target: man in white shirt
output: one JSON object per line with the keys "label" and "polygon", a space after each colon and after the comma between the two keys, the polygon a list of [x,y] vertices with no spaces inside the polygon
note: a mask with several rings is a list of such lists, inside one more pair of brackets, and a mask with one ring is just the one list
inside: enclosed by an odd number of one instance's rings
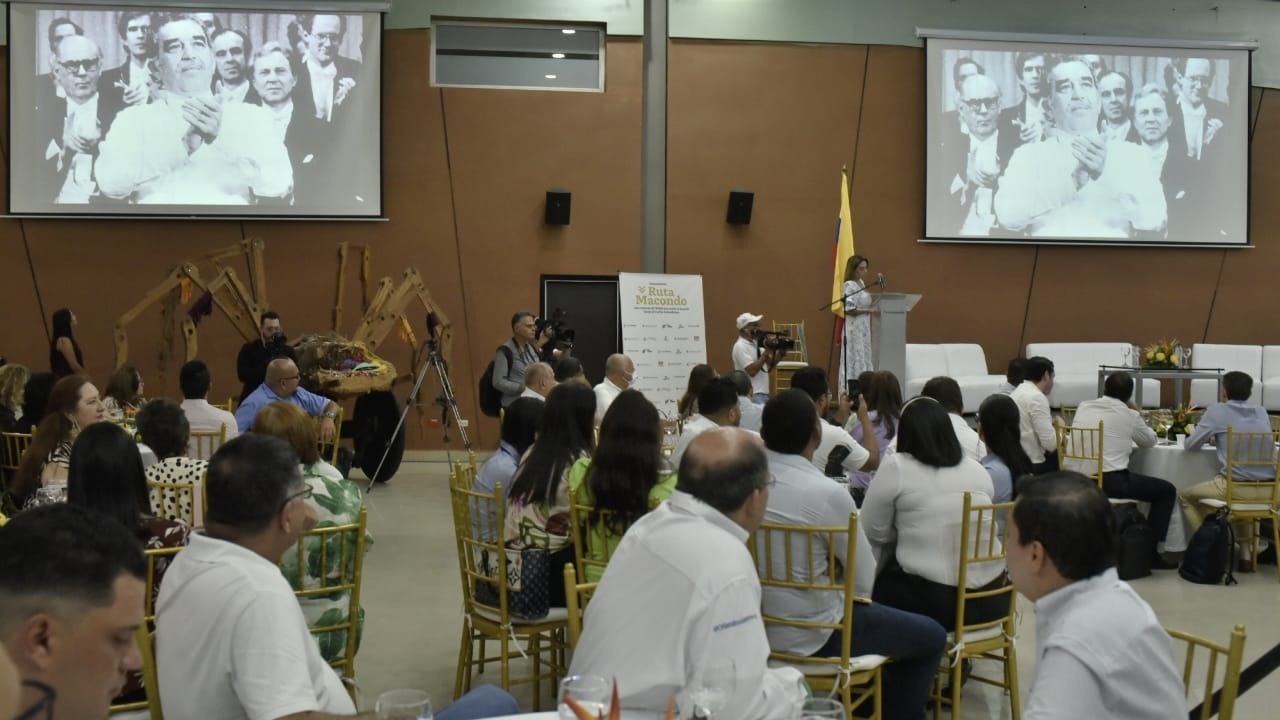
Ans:
{"label": "man in white shirt", "polygon": [[[1164,541],[1176,502],[1177,490],[1168,481],[1131,472],[1128,467],[1133,447],[1153,447],[1157,440],[1155,433],[1143,420],[1132,400],[1134,379],[1128,372],[1116,372],[1106,378],[1103,397],[1081,403],[1072,421],[1074,427],[1103,427],[1103,490],[1110,498],[1138,500],[1151,503],[1148,521],[1157,542]],[[1066,463],[1065,469],[1085,473],[1091,471],[1084,461],[1073,460]],[[1157,554],[1152,561],[1152,569],[1175,569],[1178,565],[1166,562]]]}
{"label": "man in white shirt", "polygon": [[1174,662],[1170,638],[1149,605],[1126,583],[1119,580],[1114,566],[1115,526],[1109,501],[1093,481],[1075,472],[1054,472],[1022,486],[1008,525],[1007,555],[1010,578],[1019,591],[1035,604],[1036,642],[1035,675],[1023,713],[1024,720],[1062,720],[1082,718],[1124,718],[1128,720],[1164,720],[1187,717],[1188,709],[1179,672]]}
{"label": "man in white shirt", "polygon": [[212,50],[216,65],[215,93],[226,102],[245,102],[251,87],[248,75],[248,65],[251,49],[251,44],[247,35],[241,31],[229,28],[219,30],[211,34]]}
{"label": "man in white shirt", "polygon": [[[857,508],[846,487],[824,476],[811,462],[823,432],[817,410],[809,395],[798,389],[787,389],[777,394],[764,407],[762,434],[774,483],[769,494],[765,520],[771,523],[824,526],[846,526]],[[883,667],[883,717],[910,720],[922,719],[945,641],[945,631],[935,620],[874,603],[854,606],[852,655],[881,654],[894,660]],[[814,548],[811,566],[809,549],[801,538],[794,539],[790,555],[792,577],[807,583],[811,570],[823,581],[833,572],[842,572],[854,563],[856,595],[870,599],[878,566],[870,544],[859,525],[856,540],[856,558],[846,558],[847,541],[837,534],[833,550],[840,567],[833,570],[827,566],[828,547]],[[762,610],[766,615],[800,621],[835,622],[843,617],[845,599],[842,593],[767,587],[762,595]],[[811,656],[836,656],[840,653],[841,633],[770,624],[766,630],[772,650]],[[783,564],[788,556],[781,537],[773,536],[780,543],[773,548],[774,577],[784,576]],[[764,551],[757,554],[763,563]]]}
{"label": "man in white shirt", "polygon": [[758,433],[761,425],[762,406],[755,404],[752,399],[752,388],[751,379],[745,371],[736,370],[728,376],[733,382],[738,396],[738,403],[740,415],[738,427]]}
{"label": "man in white shirt", "polygon": [[700,391],[697,400],[700,412],[693,415],[683,423],[680,436],[671,457],[671,463],[678,467],[682,457],[695,438],[702,433],[720,427],[736,427],[740,425],[741,412],[735,387],[729,378],[715,378],[707,383]]}
{"label": "man in white shirt", "polygon": [[[814,366],[807,366],[796,371],[791,377],[791,387],[805,392],[815,404],[820,421],[821,435],[819,444],[812,454],[811,461],[818,470],[828,476],[838,477],[861,470],[870,471],[878,467],[880,452],[872,423],[867,413],[865,397],[860,396],[857,416],[862,428],[867,446],[862,445],[842,426],[849,413],[847,398],[843,398],[841,409],[834,419],[838,424],[834,425],[825,420],[829,409],[830,397],[825,369]],[[832,453],[839,448],[844,448],[836,456],[845,456],[837,463],[831,463]]]}
{"label": "man in white shirt", "polygon": [[[225,441],[233,440],[239,433],[235,417],[230,412],[213,406],[206,400],[211,384],[211,374],[206,364],[198,359],[185,364],[181,369],[179,379],[184,398],[181,406],[192,431],[211,432],[224,431]],[[193,441],[189,446],[189,452],[193,458],[197,456],[197,445]],[[211,450],[215,451],[219,445],[215,442]]]}
{"label": "man in white shirt", "polygon": [[921,395],[936,400],[946,411],[962,451],[966,457],[980,462],[988,453],[986,446],[977,433],[963,418],[963,396],[957,380],[947,376],[932,377],[922,388]]}
{"label": "man in white shirt", "polygon": [[194,20],[179,17],[161,18],[154,40],[157,50],[156,62],[163,90],[155,103],[125,108],[115,119],[100,148],[96,175],[102,195],[141,204],[202,205],[249,205],[264,199],[285,199],[293,190],[293,171],[284,143],[273,130],[271,114],[261,107],[242,103],[226,103],[211,93],[214,59],[204,29]]}
{"label": "man in white shirt", "polygon": [[769,372],[775,366],[777,359],[777,351],[757,345],[756,336],[761,330],[758,323],[764,316],[748,313],[741,313],[736,321],[739,336],[732,349],[732,358],[735,370],[745,371],[751,381],[754,402],[761,405],[767,401],[769,394]]}
{"label": "man in white shirt", "polygon": [[[162,701],[169,716],[183,718],[278,720],[332,720],[355,717],[373,720],[373,711],[359,714],[336,672],[324,661],[290,585],[277,567],[282,555],[318,522],[309,487],[303,481],[297,455],[286,442],[270,436],[250,433],[224,445],[210,461],[207,480],[206,534],[192,534],[189,545],[169,564],[156,606],[156,657]],[[519,711],[512,697],[491,687],[478,695],[470,694],[455,703],[453,717],[482,718]]]}
{"label": "man in white shirt", "polygon": [[768,669],[769,646],[760,614],[761,590],[757,573],[745,543],[762,522],[769,495],[770,475],[760,440],[737,428],[720,428],[700,434],[681,460],[677,489],[669,500],[638,520],[625,534],[585,612],[583,632],[568,672],[618,678],[623,707],[664,712],[671,696],[696,683],[712,665],[733,659],[736,676],[733,693],[717,716],[739,720],[770,720],[797,716],[806,695],[802,675],[793,668]]}
{"label": "man in white shirt", "polygon": [[632,387],[635,381],[635,366],[633,361],[627,356],[623,354],[613,354],[606,359],[605,372],[605,379],[593,388],[596,398],[596,409],[595,421],[598,426],[612,402],[622,391]]}
{"label": "man in white shirt", "polygon": [[1052,416],[1047,396],[1052,390],[1054,378],[1054,365],[1048,358],[1038,356],[1027,359],[1023,382],[1009,394],[1019,407],[1021,443],[1033,465],[1035,473],[1047,472],[1057,468],[1055,420]]}
{"label": "man in white shirt", "polygon": [[557,385],[552,367],[544,362],[535,362],[526,367],[525,374],[525,388],[519,397],[528,397],[545,401],[547,396]]}

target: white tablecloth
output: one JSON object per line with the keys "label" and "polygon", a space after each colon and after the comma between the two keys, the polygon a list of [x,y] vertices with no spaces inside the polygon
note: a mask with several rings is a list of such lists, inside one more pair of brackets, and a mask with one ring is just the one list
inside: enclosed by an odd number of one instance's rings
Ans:
{"label": "white tablecloth", "polygon": [[[1164,444],[1149,448],[1134,448],[1130,458],[1129,468],[1133,472],[1170,481],[1179,492],[1198,483],[1213,479],[1218,470],[1216,448],[1207,445],[1193,451],[1189,451],[1176,444]],[[1163,549],[1167,552],[1180,552],[1186,550],[1188,534],[1180,503],[1175,503]]]}
{"label": "white tablecloth", "polygon": [[[554,711],[548,712],[532,713],[495,718],[491,720],[558,720],[558,714]],[[622,714],[622,720],[657,720],[664,717],[664,713],[657,713],[641,711],[632,711],[624,710]]]}

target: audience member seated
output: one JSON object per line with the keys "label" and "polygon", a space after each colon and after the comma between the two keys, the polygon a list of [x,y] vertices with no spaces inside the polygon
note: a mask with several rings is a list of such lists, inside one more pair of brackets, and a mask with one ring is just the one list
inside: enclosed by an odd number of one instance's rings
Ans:
{"label": "audience member seated", "polygon": [[16,507],[24,507],[27,503],[36,501],[38,489],[48,485],[66,485],[72,445],[79,432],[91,424],[105,419],[106,415],[95,386],[82,376],[72,375],[58,381],[50,394],[48,415],[41,421],[15,475],[15,480],[11,490]]}
{"label": "audience member seated", "polygon": [[[206,534],[198,534],[170,566],[157,603],[156,655],[162,704],[168,718],[209,717],[211,707],[225,715],[269,720],[352,717],[375,720],[373,711],[358,714],[338,675],[323,659],[292,590],[278,566],[285,552],[318,523],[314,505],[304,501],[313,490],[301,477],[299,458],[286,441],[252,432],[223,445],[210,461]],[[440,720],[482,718],[519,712],[508,693],[482,686],[436,715]]]}
{"label": "audience member seated", "polygon": [[[186,417],[191,431],[200,432],[217,432],[221,430],[225,433],[224,441],[228,441],[239,435],[239,428],[234,416],[226,410],[211,405],[207,399],[211,383],[211,374],[206,364],[198,359],[185,363],[181,370],[179,380],[184,399],[180,406]],[[192,455],[199,454],[194,441],[190,441],[188,453]],[[211,450],[216,451],[217,445],[216,439]]]}
{"label": "audience member seated", "polygon": [[[573,562],[569,520],[569,487],[567,477],[574,464],[581,458],[589,458],[594,450],[594,418],[596,410],[596,394],[582,385],[568,383],[553,390],[545,405],[540,432],[519,469],[506,497],[508,502],[503,539],[508,547],[519,549],[529,547],[547,549],[551,555],[550,567],[563,569],[565,564]],[[548,586],[551,606],[564,607],[564,585],[554,573]]]}
{"label": "audience member seated", "polygon": [[585,385],[591,388],[591,383],[585,376],[581,362],[578,358],[570,357],[563,357],[555,364],[555,379],[558,385],[571,382]]}
{"label": "audience member seated", "polygon": [[272,402],[283,401],[298,406],[310,416],[323,418],[319,436],[325,443],[332,441],[336,434],[334,419],[338,410],[338,405],[328,398],[314,394],[300,386],[300,372],[295,362],[287,358],[278,358],[267,364],[266,380],[243,400],[236,410],[235,416],[238,432],[247,432],[261,409]]}
{"label": "audience member seated", "polygon": [[[862,387],[862,395],[865,399],[867,407],[867,416],[870,421],[875,443],[881,454],[880,459],[881,463],[886,457],[886,450],[895,439],[903,402],[900,383],[895,375],[889,370],[871,372],[867,385]],[[851,487],[865,491],[874,476],[874,471],[858,470],[850,476]],[[850,433],[855,441],[865,446],[866,432],[861,422],[851,423]]]}
{"label": "audience member seated", "polygon": [[0,367],[0,432],[15,433],[13,432],[30,433],[30,426],[20,427],[19,418],[22,413],[22,404],[24,389],[31,376],[30,370],[23,365],[10,363]]}
{"label": "audience member seated", "polygon": [[1039,356],[1026,359],[1023,381],[1009,394],[1019,408],[1021,442],[1037,473],[1058,470],[1055,425],[1059,421],[1052,417],[1048,397],[1054,383],[1054,365],[1049,359]]}
{"label": "audience member seated", "polygon": [[857,412],[858,421],[865,438],[871,438],[866,448],[841,426],[850,413],[849,398],[842,394],[840,410],[836,414],[837,425],[825,420],[829,406],[830,395],[826,372],[823,368],[810,365],[796,370],[791,379],[791,387],[805,393],[815,405],[819,417],[821,433],[820,441],[810,460],[819,472],[834,477],[842,477],[859,470],[874,470],[879,462],[879,448],[869,414],[866,397],[860,397]]}
{"label": "audience member seated", "polygon": [[[540,427],[545,403],[531,398],[519,398],[506,408],[502,421],[500,446],[480,468],[473,483],[473,491],[492,494],[500,485],[502,494],[500,501],[505,502],[520,462],[527,450],[533,445]],[[474,520],[474,533],[486,542],[492,542],[495,536],[496,511],[490,508],[487,524],[481,515],[477,514]]]}
{"label": "audience member seated", "polygon": [[665,712],[670,697],[696,681],[701,671],[715,662],[733,658],[736,677],[731,695],[719,716],[741,720],[770,720],[797,716],[807,694],[801,674],[793,668],[767,668],[769,646],[760,614],[761,586],[745,542],[764,520],[770,481],[768,466],[758,438],[738,428],[718,428],[698,435],[680,461],[677,489],[669,500],[635,522],[624,536],[585,613],[583,632],[568,672],[618,678],[623,708]]}
{"label": "audience member seated", "polygon": [[[865,532],[883,563],[873,597],[879,603],[932,617],[949,632],[955,629],[959,555],[963,541],[960,528],[964,493],[970,493],[974,504],[990,504],[994,494],[992,479],[979,463],[963,455],[947,410],[932,398],[918,397],[905,405],[898,433],[898,451],[887,460],[867,492],[860,515]],[[971,601],[966,607],[966,622],[981,622],[999,618],[1008,611],[1008,599],[1004,595]],[[970,566],[966,585],[973,589],[995,589],[1005,584],[1004,568],[997,562]]]}
{"label": "audience member seated", "polygon": [[677,410],[681,420],[686,420],[699,411],[697,401],[701,389],[711,380],[719,376],[711,365],[699,364],[694,366],[690,373],[686,390],[677,403]]}
{"label": "audience member seated", "polygon": [[[68,502],[113,518],[137,537],[144,549],[182,547],[187,544],[191,529],[183,523],[157,516],[153,514],[141,458],[135,441],[119,426],[109,423],[97,423],[85,429],[77,438],[72,448],[68,484]],[[135,702],[145,698],[140,672],[130,673],[117,702]],[[155,584],[159,588],[169,560],[158,560],[155,565]]]}
{"label": "audience member seated", "polygon": [[671,456],[671,462],[678,466],[684,453],[697,435],[717,427],[731,427],[738,426],[741,416],[739,407],[737,391],[732,381],[727,378],[716,378],[705,384],[699,395],[699,405],[701,412],[695,414],[683,423],[680,436]]}
{"label": "audience member seated", "polygon": [[[1271,427],[1267,412],[1261,405],[1247,403],[1252,393],[1253,380],[1247,373],[1232,371],[1224,375],[1222,385],[1223,402],[1209,406],[1203,414],[1193,433],[1185,440],[1185,449],[1196,450],[1207,441],[1216,446],[1220,470],[1214,478],[1185,489],[1181,492],[1180,501],[1189,526],[1188,533],[1193,533],[1215,509],[1200,503],[1201,498],[1225,500],[1227,463],[1227,429],[1231,428],[1234,432],[1271,432]],[[1236,540],[1240,548],[1241,568],[1251,568],[1249,557],[1254,528],[1252,521],[1234,524]],[[1275,477],[1271,467],[1256,466],[1237,466],[1233,468],[1234,481],[1270,481]],[[1237,488],[1237,498],[1248,500],[1267,500],[1269,496],[1265,489],[1246,487]],[[1246,450],[1237,451],[1237,458],[1246,457]]]}
{"label": "audience member seated", "polygon": [[1025,378],[1027,359],[1022,357],[1015,357],[1009,361],[1006,373],[1006,380],[997,390],[998,394],[1009,395],[1022,383]]}
{"label": "audience member seated", "polygon": [[740,414],[739,425],[742,429],[758,433],[760,429],[762,414],[762,406],[755,403],[752,398],[752,387],[750,378],[745,371],[736,370],[728,376],[733,383],[738,396],[738,402]]}
{"label": "audience member seated", "polygon": [[132,531],[108,515],[61,503],[24,511],[0,530],[0,637],[22,680],[19,719],[94,720],[107,717],[109,705],[125,683],[127,673],[141,669],[141,655],[133,637],[144,618],[147,567],[141,548]]}
{"label": "audience member seated", "polygon": [[[576,493],[579,504],[595,506],[595,512],[587,519],[590,525],[587,556],[596,561],[607,561],[612,555],[626,530],[657,503],[669,499],[678,479],[661,452],[661,426],[658,411],[638,390],[622,391],[612,403],[601,424],[599,442],[592,457],[579,459],[573,466],[568,477],[568,486]],[[588,566],[586,582],[598,582],[602,573],[596,566]]]}
{"label": "audience member seated", "polygon": [[1121,718],[1137,720],[1164,720],[1188,716],[1183,684],[1173,659],[1172,642],[1150,606],[1126,583],[1120,580],[1115,569],[1115,526],[1110,503],[1094,481],[1074,472],[1053,472],[1020,485],[1008,532],[1007,559],[1010,578],[1019,592],[1035,604],[1036,671],[1022,716],[1026,720],[1063,720],[1083,718]]}
{"label": "audience member seated", "polygon": [[[1128,467],[1133,446],[1148,448],[1155,446],[1157,439],[1155,433],[1145,422],[1131,399],[1135,382],[1128,372],[1116,372],[1106,377],[1103,397],[1080,403],[1071,424],[1077,427],[1103,427],[1103,491],[1110,498],[1137,500],[1151,504],[1147,520],[1157,542],[1164,542],[1175,505],[1177,490],[1168,481],[1131,472]],[[1085,461],[1072,460],[1065,463],[1065,469],[1085,473],[1093,472]],[[1152,559],[1152,569],[1175,569],[1177,565],[1163,560],[1157,552]]]}
{"label": "audience member seated", "polygon": [[994,492],[992,499],[996,504],[1013,500],[1017,480],[1032,473],[1032,463],[1021,446],[1018,408],[1015,402],[1005,394],[994,394],[985,399],[980,406],[978,414],[978,433],[989,453],[979,461],[991,478]]}
{"label": "audience member seated", "polygon": [[987,449],[975,430],[963,419],[963,397],[958,382],[951,377],[940,376],[929,379],[922,388],[921,395],[936,400],[947,411],[951,425],[964,455],[972,460],[979,461],[988,454]]}
{"label": "audience member seated", "polygon": [[156,455],[158,462],[146,468],[146,479],[153,483],[170,485],[177,484],[192,484],[193,488],[190,499],[176,489],[151,488],[150,493],[151,505],[161,517],[172,519],[192,518],[195,527],[203,527],[203,483],[208,461],[186,457],[190,432],[187,417],[177,403],[166,398],[149,401],[143,405],[136,417],[137,430],[142,440]]}
{"label": "audience member seated", "polygon": [[[310,491],[305,499],[320,528],[357,523],[364,499],[359,486],[353,481],[343,478],[339,471],[320,457],[315,422],[300,408],[287,402],[274,402],[263,408],[254,419],[252,432],[273,436],[288,443],[300,460],[302,479]],[[320,586],[325,577],[336,578],[341,576],[340,556],[332,546],[326,556],[319,538],[307,538],[302,559],[306,569],[303,575],[305,588],[293,587],[297,590]],[[310,628],[346,622],[349,599],[346,592],[298,599]],[[344,632],[335,631],[318,637],[322,656],[330,662],[343,656],[346,638]],[[293,547],[283,557],[282,567],[292,583],[298,576],[299,556]],[[347,556],[354,561],[354,545],[348,548]],[[321,567],[322,558],[328,563]]]}
{"label": "audience member seated", "polygon": [[[825,430],[810,395],[797,387],[780,392],[764,406],[762,433],[773,483],[769,490],[765,522],[795,525],[846,526],[857,509],[847,489],[822,474],[811,462]],[[928,618],[875,603],[854,608],[852,654],[883,654],[894,660],[883,668],[884,717],[909,719],[922,718],[945,640],[943,628]],[[768,615],[796,621],[837,622],[843,617],[844,599],[840,592],[823,592],[764,587],[761,610]],[[841,567],[828,568],[829,547],[813,547],[812,558],[804,540],[795,539],[790,550],[780,545],[773,548],[775,563],[790,560],[792,573],[798,582],[827,581],[830,573],[840,573],[852,560],[846,557],[846,541],[837,534],[834,554]],[[772,650],[811,656],[839,656],[842,637],[839,631],[769,625],[766,630]],[[855,589],[859,597],[870,598],[876,577],[877,561],[860,524],[858,528]]]}
{"label": "audience member seated", "polygon": [[[0,642],[0,717],[7,718],[15,718],[19,716],[20,704],[21,684],[18,672],[5,646]],[[29,713],[24,713],[22,718],[38,717],[46,714],[42,708]]]}
{"label": "audience member seated", "polygon": [[34,372],[23,389],[22,400],[22,412],[17,426],[24,432],[29,432],[41,422],[47,414],[49,398],[56,381],[54,374],[49,372]]}
{"label": "audience member seated", "polygon": [[605,368],[605,379],[593,388],[597,403],[594,423],[599,424],[611,403],[622,391],[631,387],[635,379],[635,368],[634,363],[628,356],[621,354],[613,354],[607,358]]}
{"label": "audience member seated", "polygon": [[545,401],[546,397],[557,384],[554,376],[554,372],[549,364],[545,362],[536,362],[528,365],[525,371],[525,386],[519,398],[531,398]]}
{"label": "audience member seated", "polygon": [[120,418],[137,411],[143,402],[142,395],[144,388],[144,383],[140,374],[133,366],[124,366],[115,370],[110,377],[103,396],[103,405],[109,415],[115,418]]}

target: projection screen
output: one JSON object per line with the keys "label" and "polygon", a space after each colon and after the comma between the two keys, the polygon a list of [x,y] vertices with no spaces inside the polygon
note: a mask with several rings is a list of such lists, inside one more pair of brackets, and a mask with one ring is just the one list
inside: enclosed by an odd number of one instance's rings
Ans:
{"label": "projection screen", "polygon": [[1154,47],[1089,38],[1087,44],[1006,40],[991,35],[969,38],[926,36],[926,241],[1206,246],[1248,246],[1249,169],[1249,48]]}
{"label": "projection screen", "polygon": [[307,13],[228,9],[228,3],[208,2],[206,8],[126,5],[10,2],[9,9],[10,125],[11,129],[10,212],[16,215],[83,215],[381,218],[381,16],[379,12]]}

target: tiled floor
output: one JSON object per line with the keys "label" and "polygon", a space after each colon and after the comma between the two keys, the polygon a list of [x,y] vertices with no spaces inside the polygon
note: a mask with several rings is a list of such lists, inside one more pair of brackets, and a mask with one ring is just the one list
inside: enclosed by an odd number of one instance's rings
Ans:
{"label": "tiled floor", "polygon": [[[411,686],[429,691],[438,709],[451,700],[462,624],[459,574],[444,463],[406,463],[391,484],[378,487],[368,498],[370,528],[376,539],[365,564],[363,604],[367,612],[365,636],[357,660],[363,707],[372,707],[380,691]],[[1133,582],[1134,587],[1153,605],[1163,624],[1225,642],[1233,624],[1244,624],[1248,632],[1245,665],[1280,641],[1280,585],[1274,567],[1264,566],[1259,574],[1239,575],[1240,585],[1230,587],[1193,585],[1180,579],[1175,572],[1167,571]],[[1280,704],[1280,676],[1277,672],[1242,697],[1235,716],[1239,720],[1273,719]],[[995,689],[972,683],[965,685],[963,718],[1009,718],[1008,700]],[[1030,605],[1024,602],[1018,633],[1019,674],[1024,697],[1029,689],[1034,669],[1034,617]],[[527,687],[515,693],[526,710],[531,708]],[[492,682],[497,668],[485,674]]]}

